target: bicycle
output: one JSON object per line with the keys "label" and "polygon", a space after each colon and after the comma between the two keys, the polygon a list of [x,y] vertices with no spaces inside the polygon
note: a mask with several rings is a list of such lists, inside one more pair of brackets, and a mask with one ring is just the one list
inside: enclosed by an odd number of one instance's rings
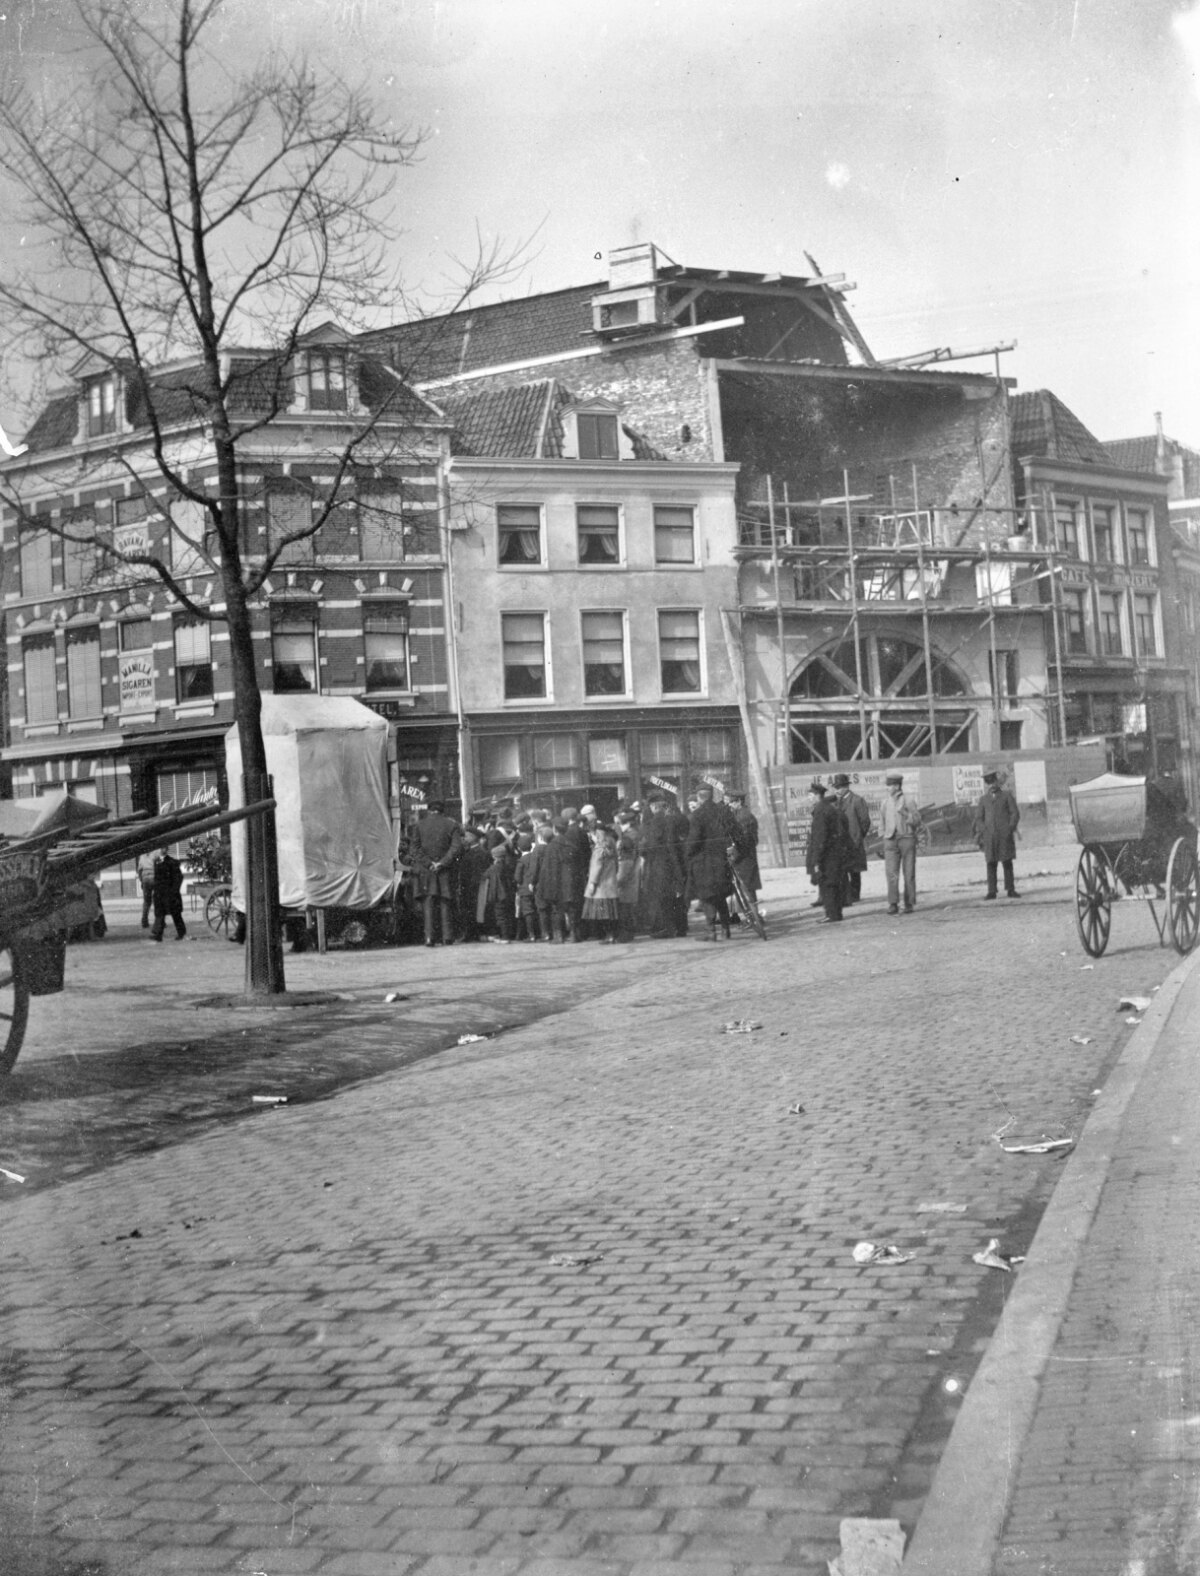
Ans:
{"label": "bicycle", "polygon": [[765,922],[754,898],[742,878],[730,860],[730,869],[734,898],[740,914],[762,940],[768,939]]}

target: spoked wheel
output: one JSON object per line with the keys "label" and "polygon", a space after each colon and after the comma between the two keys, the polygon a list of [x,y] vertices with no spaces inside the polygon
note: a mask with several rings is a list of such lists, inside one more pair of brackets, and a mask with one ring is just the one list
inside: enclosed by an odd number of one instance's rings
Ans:
{"label": "spoked wheel", "polygon": [[1179,838],[1173,846],[1168,865],[1166,882],[1167,896],[1167,927],[1172,944],[1180,954],[1185,955],[1193,949],[1200,933],[1200,874],[1195,846],[1189,839]]}
{"label": "spoked wheel", "polygon": [[1096,849],[1088,846],[1081,852],[1076,875],[1076,916],[1079,935],[1085,951],[1092,957],[1101,957],[1107,945],[1111,927],[1112,890],[1106,860]]}
{"label": "spoked wheel", "polygon": [[733,881],[734,895],[738,908],[748,924],[752,927],[761,940],[765,941],[767,937],[766,926],[755,900],[739,875],[733,873]]}
{"label": "spoked wheel", "polygon": [[219,935],[228,935],[233,912],[231,887],[223,886],[215,889],[206,899],[204,912],[205,920],[210,930]]}
{"label": "spoked wheel", "polygon": [[7,947],[0,950],[0,1074],[7,1074],[16,1062],[24,1037],[28,1016],[30,992],[23,970],[13,950]]}

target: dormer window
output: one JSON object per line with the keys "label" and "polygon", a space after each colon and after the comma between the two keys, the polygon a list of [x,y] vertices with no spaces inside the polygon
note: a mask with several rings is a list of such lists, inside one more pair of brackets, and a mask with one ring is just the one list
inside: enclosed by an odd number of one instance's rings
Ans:
{"label": "dormer window", "polygon": [[618,421],[615,415],[592,413],[581,413],[577,416],[578,454],[580,459],[603,460],[616,460],[618,456]]}
{"label": "dormer window", "polygon": [[308,407],[310,411],[344,411],[348,410],[347,357],[344,349],[314,349],[307,352],[307,379]]}
{"label": "dormer window", "polygon": [[90,380],[86,386],[87,402],[87,432],[89,437],[116,432],[117,378],[115,373],[111,372]]}
{"label": "dormer window", "polygon": [[614,462],[633,458],[633,443],[621,424],[621,408],[607,401],[595,401],[566,408],[563,412],[563,457],[595,462]]}

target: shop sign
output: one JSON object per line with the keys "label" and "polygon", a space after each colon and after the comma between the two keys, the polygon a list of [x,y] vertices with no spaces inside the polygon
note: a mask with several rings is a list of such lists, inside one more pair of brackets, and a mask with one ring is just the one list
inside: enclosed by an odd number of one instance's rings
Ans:
{"label": "shop sign", "polygon": [[35,853],[23,852],[0,854],[0,904],[7,911],[34,900],[40,893],[44,880],[46,859],[44,851]]}
{"label": "shop sign", "polygon": [[984,788],[982,763],[955,765],[953,771],[954,804],[976,804],[983,794]]}
{"label": "shop sign", "polygon": [[120,710],[127,712],[153,710],[155,706],[155,671],[152,657],[148,655],[132,655],[121,659],[119,666]]}
{"label": "shop sign", "polygon": [[151,538],[148,520],[115,528],[113,532],[113,547],[116,553],[124,557],[149,554],[151,546]]}
{"label": "shop sign", "polygon": [[660,790],[671,794],[678,799],[679,795],[679,788],[678,784],[666,779],[650,774],[647,779],[652,786]]}
{"label": "shop sign", "polygon": [[423,789],[417,786],[405,783],[401,783],[399,787],[399,795],[420,804],[425,803],[427,797]]}

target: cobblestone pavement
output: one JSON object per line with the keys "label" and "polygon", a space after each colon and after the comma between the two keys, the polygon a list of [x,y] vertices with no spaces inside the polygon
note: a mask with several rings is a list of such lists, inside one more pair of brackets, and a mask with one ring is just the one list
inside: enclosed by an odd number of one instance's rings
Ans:
{"label": "cobblestone pavement", "polygon": [[[0,1191],[10,1276],[0,1304],[0,1566],[8,1576],[156,1576],[166,1572],[419,1576],[769,1576],[823,1574],[843,1515],[896,1514],[911,1527],[954,1413],[1001,1304],[1007,1278],[970,1260],[990,1235],[1023,1252],[1055,1180],[1054,1159],[1007,1155],[992,1137],[1077,1132],[1127,1032],[1117,997],[1152,990],[1173,964],[1143,913],[1118,911],[1111,954],[1088,969],[1077,946],[1067,890],[1058,884],[1019,904],[984,904],[970,893],[931,894],[913,916],[889,921],[876,901],[825,927],[796,899],[766,947],[749,937],[716,946],[455,948],[288,962],[292,989],[338,982],[347,999],[313,1010],[193,1008],[165,1047],[154,1031],[186,947],[144,948],[132,987],[116,949],[90,949],[65,996],[34,1003],[33,1032],[0,1109],[0,1163],[30,1178]],[[914,1253],[909,1263],[857,1267],[850,1250],[863,1237]],[[508,1026],[497,1038],[456,1048],[457,1033]],[[293,1104],[255,1111],[252,1093],[286,1093]],[[721,1032],[727,1020],[760,1022],[748,1035]]]}

